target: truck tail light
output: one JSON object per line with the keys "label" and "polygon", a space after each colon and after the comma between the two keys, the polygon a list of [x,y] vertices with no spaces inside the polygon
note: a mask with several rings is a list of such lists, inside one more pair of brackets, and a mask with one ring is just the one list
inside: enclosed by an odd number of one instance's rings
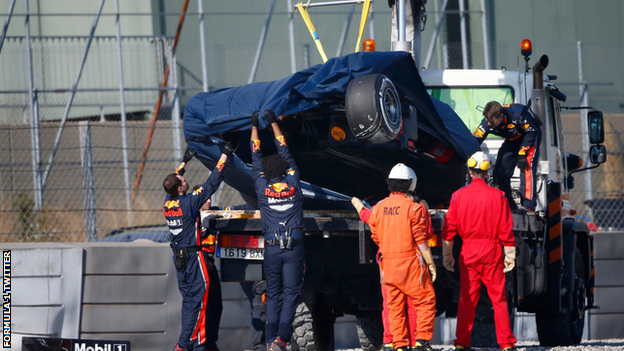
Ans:
{"label": "truck tail light", "polygon": [[224,247],[258,249],[264,249],[264,237],[255,235],[247,235],[225,234],[219,234],[217,246],[220,247]]}
{"label": "truck tail light", "polygon": [[441,246],[440,234],[434,234],[427,242],[429,247],[437,247]]}

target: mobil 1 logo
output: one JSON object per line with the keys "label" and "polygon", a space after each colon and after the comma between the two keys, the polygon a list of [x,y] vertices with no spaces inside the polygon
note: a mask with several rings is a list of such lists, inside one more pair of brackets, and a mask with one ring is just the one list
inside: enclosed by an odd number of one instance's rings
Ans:
{"label": "mobil 1 logo", "polygon": [[130,341],[122,341],[100,340],[73,340],[72,345],[71,351],[130,351]]}
{"label": "mobil 1 logo", "polygon": [[43,338],[23,337],[22,342],[23,350],[36,351],[130,351],[130,341],[101,340],[94,340],[50,338]]}

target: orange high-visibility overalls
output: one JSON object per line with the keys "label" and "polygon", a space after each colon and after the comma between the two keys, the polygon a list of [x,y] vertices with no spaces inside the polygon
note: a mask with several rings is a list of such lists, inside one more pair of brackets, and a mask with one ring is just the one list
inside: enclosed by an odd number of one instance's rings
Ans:
{"label": "orange high-visibility overalls", "polygon": [[406,324],[405,307],[404,303],[406,296],[410,297],[413,305],[417,312],[417,331],[414,339],[430,340],[433,335],[436,301],[433,285],[426,265],[417,245],[426,242],[427,230],[423,205],[414,202],[403,193],[393,193],[372,207],[368,223],[371,229],[371,237],[375,243],[379,245],[382,253],[382,258],[380,262],[382,277],[382,283],[386,286],[388,294],[387,302],[390,320],[390,327],[393,337],[393,343],[396,348],[410,345]]}

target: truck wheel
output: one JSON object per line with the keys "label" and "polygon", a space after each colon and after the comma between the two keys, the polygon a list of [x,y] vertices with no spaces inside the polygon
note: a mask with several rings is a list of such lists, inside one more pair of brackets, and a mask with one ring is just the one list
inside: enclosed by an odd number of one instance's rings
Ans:
{"label": "truck wheel", "polygon": [[370,316],[357,318],[356,321],[356,327],[362,350],[365,351],[376,351],[380,349],[383,341],[383,326],[380,312]]}
{"label": "truck wheel", "polygon": [[322,308],[323,303],[311,304],[304,300],[298,305],[293,323],[293,333],[289,347],[290,351],[320,351],[333,349],[334,339],[333,329],[335,320],[331,313],[331,309]]}
{"label": "truck wheel", "polygon": [[382,74],[373,74],[354,78],[347,86],[345,97],[345,108],[347,121],[352,132],[356,138],[370,144],[381,144],[396,139],[400,130],[402,120],[401,115],[401,105],[399,95],[392,81]]}
{"label": "truck wheel", "polygon": [[[471,336],[471,346],[480,347],[499,347],[496,335],[496,331],[493,308],[489,297],[485,288],[483,286],[480,298],[475,311],[475,318]],[[512,302],[510,286],[507,286],[507,291],[508,311],[511,329],[513,330],[515,317],[515,309]]]}
{"label": "truck wheel", "polygon": [[580,250],[576,247],[574,262],[574,287],[571,292],[573,295],[573,309],[567,312],[536,311],[536,321],[539,341],[541,346],[567,346],[579,344],[581,341],[583,332],[586,306],[585,303],[586,290],[584,282],[584,268]]}
{"label": "truck wheel", "polygon": [[471,337],[471,346],[476,347],[498,347],[496,336],[493,311],[491,303],[485,288],[482,288],[481,295],[475,311],[475,317]]}

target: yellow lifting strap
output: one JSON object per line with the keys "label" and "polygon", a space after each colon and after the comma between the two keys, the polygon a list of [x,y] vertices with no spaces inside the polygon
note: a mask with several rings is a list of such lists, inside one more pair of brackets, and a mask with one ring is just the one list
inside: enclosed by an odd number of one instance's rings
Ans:
{"label": "yellow lifting strap", "polygon": [[357,40],[355,51],[356,52],[360,51],[360,47],[363,34],[369,13],[371,4],[371,0],[365,0],[363,5],[360,23],[358,39]]}
{"label": "yellow lifting strap", "polygon": [[302,2],[297,3],[297,7],[303,18],[313,39],[320,54],[322,58],[324,63],[328,60],[321,43],[320,38],[317,32],[312,23],[309,15],[307,11],[303,6]]}

